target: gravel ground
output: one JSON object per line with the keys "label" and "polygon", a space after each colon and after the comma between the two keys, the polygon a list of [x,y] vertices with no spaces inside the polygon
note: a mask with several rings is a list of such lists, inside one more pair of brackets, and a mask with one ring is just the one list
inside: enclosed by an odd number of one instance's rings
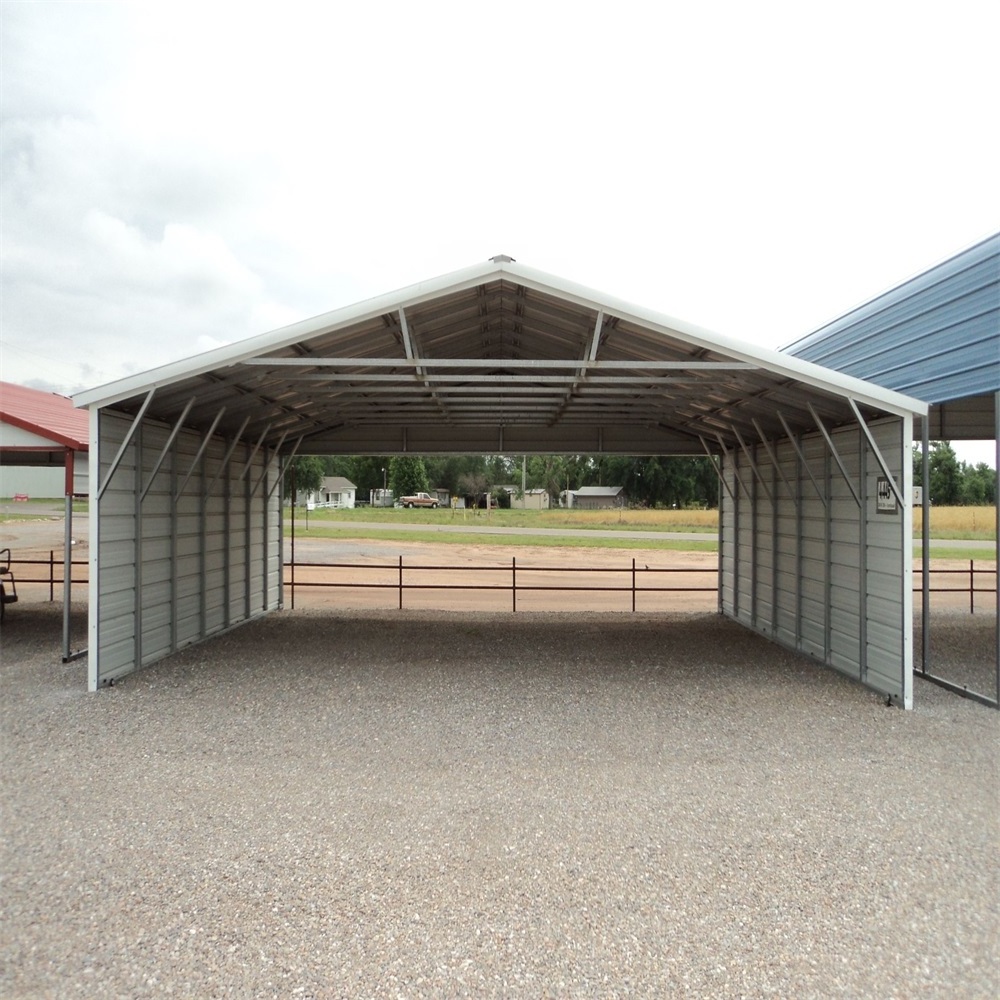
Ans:
{"label": "gravel ground", "polygon": [[[995,998],[1000,992],[998,713],[917,680],[917,710],[888,709],[874,693],[782,650],[711,614],[640,615],[286,611],[184,652],[99,694],[86,694],[83,663],[59,664],[60,609],[18,607],[5,626],[0,701],[2,715],[3,895],[0,990],[3,997],[762,997]],[[985,646],[994,618],[964,616],[938,644],[939,660]]]}

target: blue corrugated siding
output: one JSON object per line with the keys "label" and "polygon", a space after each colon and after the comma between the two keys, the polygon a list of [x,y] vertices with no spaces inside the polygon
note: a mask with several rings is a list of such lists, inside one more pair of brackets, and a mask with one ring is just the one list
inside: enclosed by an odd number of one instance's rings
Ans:
{"label": "blue corrugated siding", "polygon": [[785,348],[787,353],[934,403],[1000,391],[1000,232]]}

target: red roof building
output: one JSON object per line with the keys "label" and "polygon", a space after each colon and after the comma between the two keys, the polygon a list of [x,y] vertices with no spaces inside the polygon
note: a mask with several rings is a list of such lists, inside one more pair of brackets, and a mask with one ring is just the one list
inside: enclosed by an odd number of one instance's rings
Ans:
{"label": "red roof building", "polygon": [[73,485],[74,461],[76,452],[88,453],[89,449],[89,417],[87,412],[74,407],[70,399],[60,395],[6,382],[0,382],[0,466],[56,466],[65,468],[67,492],[80,492]]}

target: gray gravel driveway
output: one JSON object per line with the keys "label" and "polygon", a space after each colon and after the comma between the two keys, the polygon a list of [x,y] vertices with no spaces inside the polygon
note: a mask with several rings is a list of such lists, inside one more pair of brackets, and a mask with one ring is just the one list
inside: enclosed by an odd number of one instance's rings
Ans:
{"label": "gray gravel driveway", "polygon": [[[714,615],[506,614],[286,611],[179,654],[98,694],[86,694],[83,663],[59,664],[60,610],[42,605],[7,621],[1,677],[3,888],[0,994],[4,997],[850,997],[995,998],[1000,990],[998,847],[998,714],[920,681],[915,712],[887,708],[876,694],[773,646]],[[979,615],[954,627],[974,644],[994,623]]]}

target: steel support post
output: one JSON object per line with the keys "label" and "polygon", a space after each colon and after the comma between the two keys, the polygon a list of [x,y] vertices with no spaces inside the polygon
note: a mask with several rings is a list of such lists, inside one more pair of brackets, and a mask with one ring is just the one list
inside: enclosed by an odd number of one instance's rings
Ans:
{"label": "steel support post", "polygon": [[859,428],[858,439],[859,483],[858,538],[858,606],[859,620],[858,624],[859,642],[858,660],[860,681],[866,682],[868,670],[867,659],[867,594],[868,590],[867,571],[868,558],[867,547],[867,482],[868,448],[867,436]]}
{"label": "steel support post", "polygon": [[921,531],[922,549],[922,618],[921,629],[922,635],[921,668],[926,675],[931,658],[930,647],[930,500],[929,449],[929,414],[922,419],[922,527]]}
{"label": "steel support post", "polygon": [[996,635],[995,633],[996,647],[995,696],[996,706],[1000,711],[1000,390],[994,394],[994,421],[996,478],[995,485],[996,519],[995,532],[996,538],[995,587]]}

